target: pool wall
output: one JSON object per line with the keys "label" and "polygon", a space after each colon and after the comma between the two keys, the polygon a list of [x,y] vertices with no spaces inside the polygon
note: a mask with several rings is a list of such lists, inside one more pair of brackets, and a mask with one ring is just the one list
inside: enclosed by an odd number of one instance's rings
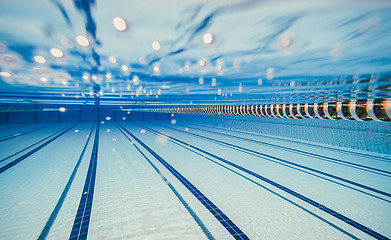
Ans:
{"label": "pool wall", "polygon": [[296,139],[302,141],[314,142],[329,145],[381,153],[386,154],[391,154],[391,124],[384,122],[378,122],[374,121],[366,122],[338,120],[302,119],[284,119],[253,117],[227,116],[203,115],[198,115],[195,117],[191,114],[176,114],[175,117],[179,124],[183,121],[201,124],[212,125],[223,128],[233,129],[246,132],[276,136],[283,138]]}

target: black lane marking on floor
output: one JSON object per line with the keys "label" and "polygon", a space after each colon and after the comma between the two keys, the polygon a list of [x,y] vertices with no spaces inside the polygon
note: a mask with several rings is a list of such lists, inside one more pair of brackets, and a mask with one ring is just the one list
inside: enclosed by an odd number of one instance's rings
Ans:
{"label": "black lane marking on floor", "polygon": [[[311,211],[278,193],[263,185],[234,170],[218,162],[207,156],[196,151],[191,149],[191,146],[190,146],[177,142],[169,137],[168,140],[169,141],[188,150],[189,151],[200,156],[204,158],[237,175],[247,180],[273,194],[280,198],[301,209],[313,216],[324,222],[332,227],[345,234],[353,239],[359,240],[360,239],[336,225],[324,218]],[[153,132],[151,130],[147,130],[150,132],[158,136],[159,136],[159,133]]]}
{"label": "black lane marking on floor", "polygon": [[[296,167],[266,158],[261,157],[257,154],[251,153],[247,151],[239,149],[234,148],[223,144],[214,142],[209,140],[206,140],[206,141],[226,147],[233,149],[237,151],[245,153],[253,156],[260,157],[265,160],[293,169],[304,173],[324,180],[335,184],[361,193],[372,197],[386,202],[391,203],[391,200],[386,199],[382,197],[360,189],[337,181],[317,174],[301,169]],[[154,125],[159,125],[155,123],[154,123]],[[138,124],[141,126],[143,125]]]}
{"label": "black lane marking on floor", "polygon": [[144,128],[162,135],[168,138],[170,138],[185,145],[197,150],[198,151],[208,155],[238,169],[263,181],[293,196],[302,200],[324,212],[329,214],[363,232],[377,239],[385,240],[390,239],[385,236],[347,217],[319,203],[301,194],[260,175],[247,169],[213,154],[173,137],[169,136],[168,135],[139,124],[140,126],[144,127]]}
{"label": "black lane marking on floor", "polygon": [[309,167],[299,164],[286,160],[266,154],[258,152],[257,151],[242,147],[222,141],[207,137],[197,134],[184,131],[175,128],[167,127],[165,127],[176,131],[182,132],[186,134],[205,139],[209,141],[219,143],[236,149],[240,149],[260,156],[289,164],[298,167],[311,171],[316,173],[348,183],[367,190],[383,195],[391,198],[391,194],[378,189],[367,186],[347,179],[328,173]]}
{"label": "black lane marking on floor", "polygon": [[83,190],[79,205],[75,218],[69,240],[83,240],[87,239],[87,237],[92,207],[94,191],[96,175],[97,161],[98,156],[99,138],[99,122],[97,122],[96,132],[94,142],[92,153],[88,170]]}
{"label": "black lane marking on floor", "polygon": [[208,239],[213,240],[215,239],[202,221],[192,209],[179,193],[174,187],[166,178],[164,175],[140,149],[133,142],[122,130],[116,123],[116,126],[119,130],[128,140],[144,158],[152,167],[168,186],[189,213],[193,218],[207,237]]}
{"label": "black lane marking on floor", "polygon": [[78,124],[79,123],[77,123],[69,127],[60,133],[49,140],[42,144],[25,154],[11,162],[0,168],[0,174],[14,166],[41,149],[49,144],[67,132]]}
{"label": "black lane marking on floor", "polygon": [[46,239],[47,235],[48,235],[53,224],[60,210],[72,184],[76,174],[84,155],[92,134],[93,132],[94,126],[93,126],[89,134],[86,142],[78,160],[65,187],[56,205],[47,221],[38,238],[38,240],[42,240]]}
{"label": "black lane marking on floor", "polygon": [[[245,134],[251,135],[259,137],[259,136],[267,138],[275,139],[280,140],[287,142],[293,142],[297,144],[305,145],[313,147],[325,149],[329,151],[334,151],[341,152],[347,154],[354,155],[367,158],[371,158],[375,160],[389,162],[391,162],[391,159],[386,157],[376,156],[364,153],[356,152],[343,149],[335,148],[332,147],[319,145],[311,143],[298,141],[293,139],[287,139],[275,136],[268,135],[260,133],[254,133],[241,131],[233,129],[218,127],[212,126],[214,127],[223,130]],[[206,125],[190,122],[193,124],[210,128],[211,127],[210,125]]]}
{"label": "black lane marking on floor", "polygon": [[64,130],[65,128],[62,129],[52,134],[50,134],[50,135],[27,147],[11,155],[0,160],[0,163],[9,159],[12,157],[13,157],[18,154],[30,148],[35,146],[36,145],[57,134]]}
{"label": "black lane marking on floor", "polygon": [[151,154],[164,166],[194,195],[209,211],[223,226],[235,239],[249,239],[247,235],[243,232],[215,205],[203,194],[192,184],[182,175],[169,164],[155,152],[139,139],[119,124],[120,127],[134,139],[142,146]]}
{"label": "black lane marking on floor", "polygon": [[[265,142],[246,138],[214,131],[191,127],[191,129],[208,132],[211,133],[230,137],[250,142],[264,145],[270,147],[280,149],[287,151],[309,156],[312,157],[329,162],[342,165],[353,168],[381,175],[387,177],[391,177],[391,172],[376,168],[360,164],[353,163],[351,162],[338,159],[331,157],[324,156],[319,154],[308,152],[301,150],[270,143]],[[170,128],[167,126],[163,125],[162,126]]]}
{"label": "black lane marking on floor", "polygon": [[55,125],[53,124],[49,124],[49,125],[35,129],[20,133],[13,134],[5,137],[1,139],[0,138],[0,142],[1,142],[11,139],[31,133],[48,127],[51,126]]}

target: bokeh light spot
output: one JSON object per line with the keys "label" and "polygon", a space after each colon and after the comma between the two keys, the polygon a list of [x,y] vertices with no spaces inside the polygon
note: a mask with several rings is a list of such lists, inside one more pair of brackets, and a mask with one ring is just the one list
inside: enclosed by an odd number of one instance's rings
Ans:
{"label": "bokeh light spot", "polygon": [[110,63],[115,64],[117,61],[117,59],[113,56],[109,56],[108,59]]}
{"label": "bokeh light spot", "polygon": [[288,38],[284,38],[282,39],[281,39],[280,43],[280,47],[285,48],[289,47],[291,44],[291,40]]}
{"label": "bokeh light spot", "polygon": [[85,37],[80,35],[79,34],[76,38],[77,43],[80,45],[85,47],[89,45],[89,40]]}
{"label": "bokeh light spot", "polygon": [[206,44],[211,44],[213,41],[213,37],[211,33],[205,33],[203,37],[203,42]]}
{"label": "bokeh light spot", "polygon": [[117,17],[113,19],[113,24],[115,28],[119,31],[125,31],[127,27],[127,25],[124,19],[120,18],[121,17]]}
{"label": "bokeh light spot", "polygon": [[159,42],[158,41],[154,41],[153,40],[152,45],[153,50],[157,51],[160,50],[161,46]]}
{"label": "bokeh light spot", "polygon": [[3,77],[11,77],[11,73],[7,72],[0,72],[0,75]]}
{"label": "bokeh light spot", "polygon": [[41,63],[42,64],[46,62],[46,59],[44,57],[40,56],[36,55],[38,56],[34,56],[34,61],[38,62],[36,63]]}
{"label": "bokeh light spot", "polygon": [[128,71],[129,69],[129,67],[125,65],[122,65],[121,69],[124,71]]}
{"label": "bokeh light spot", "polygon": [[60,49],[55,48],[51,48],[53,49],[50,49],[50,53],[54,56],[59,58],[63,57],[64,54],[63,53]]}

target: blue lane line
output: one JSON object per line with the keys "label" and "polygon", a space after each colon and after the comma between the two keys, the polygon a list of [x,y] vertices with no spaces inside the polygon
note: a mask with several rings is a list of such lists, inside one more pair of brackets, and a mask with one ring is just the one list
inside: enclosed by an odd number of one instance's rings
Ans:
{"label": "blue lane line", "polygon": [[28,131],[21,133],[12,134],[1,139],[0,138],[0,142],[1,142],[11,139],[24,135],[30,133],[46,128],[55,124],[50,124],[48,125],[43,127]]}
{"label": "blue lane line", "polygon": [[[376,156],[368,154],[341,149],[324,146],[311,143],[303,142],[292,139],[287,139],[275,136],[266,135],[266,134],[246,132],[237,130],[213,126],[213,127],[224,130],[238,133],[251,135],[259,137],[260,136],[273,139],[281,140],[287,142],[293,142],[297,144],[305,145],[318,148],[325,149],[329,151],[334,151],[341,152],[347,154],[354,155],[362,157],[371,158],[380,161],[390,162],[391,160],[391,159],[386,157]],[[211,127],[211,126],[195,123],[192,122],[192,124],[205,127]]]}
{"label": "blue lane line", "polygon": [[[213,240],[215,239],[213,236],[202,221],[187,203],[179,193],[174,187],[166,178],[164,175],[152,162],[135,144],[131,145],[136,148],[136,149],[152,167],[158,174],[162,179],[165,182],[182,204],[202,230],[209,240]],[[133,143],[131,139],[126,135],[118,125],[116,125],[120,132],[132,143]]]}
{"label": "blue lane line", "polygon": [[13,161],[0,168],[0,174],[14,166],[41,149],[49,144],[67,132],[78,124],[79,123],[77,123],[66,129],[62,132],[51,139],[42,144],[29,152],[25,154]]}
{"label": "blue lane line", "polygon": [[11,155],[0,160],[0,163],[5,161],[26,150],[35,146],[36,145],[37,145],[42,142],[59,133],[65,129],[66,128],[62,129],[42,139],[27,147]]}
{"label": "blue lane line", "polygon": [[41,232],[41,233],[38,238],[38,240],[42,240],[46,239],[47,235],[48,235],[53,224],[60,210],[72,184],[76,174],[84,155],[92,134],[94,127],[95,126],[93,126],[89,134],[86,142],[78,160],[68,181],[57,203],[50,216]]}
{"label": "blue lane line", "polygon": [[226,229],[235,239],[249,239],[247,235],[246,235],[215,205],[181,174],[177,171],[169,164],[155,152],[140,140],[134,135],[124,128],[123,126],[119,125],[119,126],[133,138],[149,152],[160,162],[193,194]]}
{"label": "blue lane line", "polygon": [[[168,138],[169,141],[188,150],[189,151],[202,157],[208,160],[229,171],[247,180],[256,185],[277,196],[282,199],[299,208],[306,212],[322,221],[341,232],[352,238],[353,239],[358,240],[360,239],[351,234],[340,227],[320,216],[300,205],[291,200],[259,183],[242,174],[237,171],[226,166],[221,163],[218,162],[209,157],[202,154],[197,151],[192,149],[186,145],[179,143],[172,139]],[[160,134],[153,132],[152,131],[153,134],[158,135]]]}
{"label": "blue lane line", "polygon": [[155,132],[180,143],[190,147],[210,156],[238,169],[263,181],[271,185],[276,187],[289,194],[304,201],[320,210],[329,214],[344,222],[365,233],[377,239],[384,240],[389,240],[389,238],[353,220],[315,201],[303,195],[273,181],[269,179],[247,169],[206,151],[173,137],[169,136],[168,135],[145,126],[139,125],[152,132]]}
{"label": "blue lane line", "polygon": [[[310,172],[287,164],[272,160],[273,159],[262,158],[264,159],[292,169],[302,172],[307,174],[324,180],[344,187],[361,193],[386,202],[391,203],[391,200],[389,200],[383,197],[384,196],[379,196],[373,193],[368,192],[350,185],[322,176],[315,173]],[[219,143],[214,142],[209,140],[205,140],[225,147],[227,147],[233,149],[237,151],[245,153],[253,156],[260,157],[258,154],[250,153],[249,152],[244,150],[238,149]],[[143,125],[138,124],[141,126]]]}
{"label": "blue lane line", "polygon": [[98,154],[99,136],[99,122],[97,122],[97,125],[95,137],[92,153],[88,170],[81,198],[70,236],[69,240],[83,240],[87,239],[87,237],[92,207],[94,191],[96,175],[97,161]]}
{"label": "blue lane line", "polygon": [[[364,165],[338,159],[321,155],[320,154],[312,153],[301,150],[274,144],[261,141],[245,138],[229,134],[208,130],[192,127],[190,128],[211,133],[216,134],[222,135],[242,140],[276,148],[291,152],[299,153],[300,154],[309,156],[322,160],[354,168],[382,175],[382,176],[391,177],[391,172],[376,168]],[[171,127],[165,126],[163,126],[169,128]]]}
{"label": "blue lane line", "polygon": [[383,195],[391,198],[391,194],[387,192],[358,183],[338,176],[328,173],[312,168],[299,164],[289,161],[276,157],[266,154],[262,153],[246,148],[242,147],[222,141],[196,134],[180,130],[175,128],[167,127],[176,131],[182,132],[186,134],[205,139],[212,142],[219,143],[223,145],[232,147],[236,149],[240,149],[260,156],[289,164],[298,167],[332,178],[348,183],[367,190]]}
{"label": "blue lane line", "polygon": [[[383,197],[384,196],[379,196],[374,193],[368,192],[359,188],[343,183],[339,182],[339,181],[328,178],[299,168],[287,164],[272,160],[273,159],[262,158],[264,159],[272,162],[304,173],[324,180],[335,184],[344,187],[361,193],[372,197],[386,202],[391,203],[391,200],[389,200]],[[205,140],[225,147],[227,147],[236,150],[236,151],[245,153],[253,156],[260,157],[258,154],[250,153],[244,150],[238,149],[218,143],[209,140]]]}

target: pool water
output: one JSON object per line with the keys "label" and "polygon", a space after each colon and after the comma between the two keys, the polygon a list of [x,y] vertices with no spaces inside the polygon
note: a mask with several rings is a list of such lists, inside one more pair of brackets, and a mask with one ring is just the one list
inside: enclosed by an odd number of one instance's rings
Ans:
{"label": "pool water", "polygon": [[21,1],[2,0],[0,4],[0,239],[307,239],[391,239],[391,102],[390,98],[391,54],[391,4],[387,1],[221,1],[124,1],[81,0],[69,1]]}
{"label": "pool water", "polygon": [[[2,131],[2,137],[37,130],[2,142],[1,194],[1,236],[5,239],[55,239],[85,237],[92,239],[225,239],[246,236],[251,239],[310,239],[314,237],[323,239],[370,238],[362,226],[368,228],[375,233],[389,236],[390,195],[389,197],[390,154],[354,149],[266,134],[241,131],[178,119],[175,125],[167,121],[138,121],[106,122],[99,125],[99,136],[95,122],[17,125],[10,129]],[[235,235],[219,218],[221,214],[231,221],[244,235]],[[321,128],[314,128],[304,132],[317,134],[316,131],[329,131]],[[362,225],[357,227],[342,220],[346,218]],[[378,134],[384,141],[389,141],[388,134]],[[48,142],[46,146],[30,155],[29,154]],[[77,225],[77,217],[81,217],[82,224]],[[353,135],[356,130],[344,130]],[[259,126],[269,125],[258,121]]]}

